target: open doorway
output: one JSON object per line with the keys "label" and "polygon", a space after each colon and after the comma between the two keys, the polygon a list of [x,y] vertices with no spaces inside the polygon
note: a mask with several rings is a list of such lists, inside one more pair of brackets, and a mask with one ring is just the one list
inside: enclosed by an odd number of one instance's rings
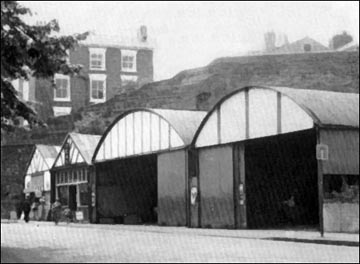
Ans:
{"label": "open doorway", "polygon": [[316,134],[314,130],[307,130],[298,132],[251,140],[246,144],[245,151],[246,181],[246,193],[247,205],[246,209],[248,228],[299,227],[317,227],[319,223],[318,212],[318,200],[317,167],[315,148],[316,144]]}
{"label": "open doorway", "polygon": [[157,223],[157,154],[152,154],[101,163],[97,165],[96,169],[98,182],[97,183],[98,202],[97,209],[99,221],[107,223],[138,224],[142,223],[153,224]]}
{"label": "open doorway", "polygon": [[72,211],[76,211],[77,209],[77,190],[76,185],[69,185],[69,209]]}

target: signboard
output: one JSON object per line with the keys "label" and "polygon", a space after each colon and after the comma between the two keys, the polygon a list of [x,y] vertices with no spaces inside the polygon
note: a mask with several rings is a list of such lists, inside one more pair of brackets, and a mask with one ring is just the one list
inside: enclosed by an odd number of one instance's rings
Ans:
{"label": "signboard", "polygon": [[316,147],[316,154],[317,160],[328,160],[329,158],[329,150],[328,145],[322,144],[317,144]]}
{"label": "signboard", "polygon": [[75,215],[76,213],[76,219],[80,221],[82,221],[84,219],[83,214],[83,212],[81,211],[76,211]]}
{"label": "signboard", "polygon": [[191,190],[191,204],[194,205],[195,205],[197,196],[197,187],[192,187]]}
{"label": "signboard", "polygon": [[48,171],[47,170],[44,174],[44,191],[50,191],[51,187],[50,183],[51,181],[50,172]]}

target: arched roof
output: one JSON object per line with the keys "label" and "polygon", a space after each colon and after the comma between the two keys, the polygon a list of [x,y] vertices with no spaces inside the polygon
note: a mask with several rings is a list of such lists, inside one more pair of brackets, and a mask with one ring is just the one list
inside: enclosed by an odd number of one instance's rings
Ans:
{"label": "arched roof", "polygon": [[[179,110],[165,109],[137,108],[126,111],[118,116],[106,130],[102,136],[97,146],[92,159],[93,162],[106,160],[136,155],[156,152],[162,150],[174,148],[184,147],[190,144],[197,129],[202,120],[206,116],[206,112],[200,111]],[[134,148],[131,154],[123,153],[121,156],[119,148],[122,146],[118,146],[116,152],[110,155],[112,157],[105,157],[106,140],[114,136],[110,135],[117,125],[118,127],[121,122],[127,118],[132,114],[137,114],[137,113],[142,115],[138,118],[143,118],[143,113],[149,114],[149,118],[154,115],[158,117],[159,123],[158,127],[160,128],[161,124],[167,124],[169,133],[168,146],[163,148],[148,150],[137,153]],[[134,142],[136,141],[138,137],[143,137],[145,132],[142,131],[145,121],[141,119],[140,123],[142,128],[133,130],[133,136],[131,136]],[[170,137],[173,136],[178,138],[176,146],[172,146]],[[132,117],[132,125],[135,129],[135,117]],[[99,152],[103,152],[103,158],[97,158]],[[114,141],[108,147],[113,149]],[[152,127],[148,127],[150,134],[153,129]],[[116,144],[120,144],[119,139],[116,139]],[[117,132],[116,137],[121,137],[118,131]],[[116,127],[117,131],[124,128]],[[143,144],[142,140],[141,138],[141,144]]]}
{"label": "arched roof", "polygon": [[311,90],[282,87],[277,87],[271,86],[267,87],[261,86],[249,86],[236,90],[220,99],[217,103],[202,121],[192,141],[192,145],[196,145],[198,138],[204,127],[214,115],[215,112],[226,102],[237,95],[245,92],[257,89],[271,91],[278,93],[282,97],[290,99],[296,105],[319,127],[342,127],[359,128],[359,94],[351,93],[345,93],[317,90]]}
{"label": "arched roof", "polygon": [[322,126],[342,126],[359,128],[359,94],[351,93],[345,93],[328,91],[318,90],[299,89],[283,87],[268,87],[268,89],[273,89],[287,96],[309,113],[317,125]]}
{"label": "arched roof", "polygon": [[33,152],[32,150],[31,158],[28,163],[27,166],[26,174],[31,174],[37,172],[49,170],[52,166],[59,152],[60,148],[60,146],[38,144],[37,143],[34,147]]}
{"label": "arched roof", "polygon": [[58,155],[57,156],[52,167],[60,167],[65,165],[65,144],[69,144],[70,148],[70,153],[69,161],[70,159],[70,164],[83,163],[91,164],[91,159],[95,149],[100,139],[99,135],[82,134],[80,133],[70,132],[65,138],[64,142],[62,145]]}

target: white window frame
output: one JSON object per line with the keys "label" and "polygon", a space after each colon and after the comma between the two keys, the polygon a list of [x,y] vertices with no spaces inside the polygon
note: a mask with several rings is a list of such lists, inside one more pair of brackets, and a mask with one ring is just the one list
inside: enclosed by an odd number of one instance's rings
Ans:
{"label": "white window frame", "polygon": [[62,98],[56,97],[56,89],[54,89],[54,101],[59,101],[63,102],[64,101],[68,102],[71,101],[71,97],[70,92],[71,94],[71,89],[70,76],[59,74],[55,74],[54,78],[55,80],[55,84],[57,79],[66,79],[68,82],[67,93],[67,97]]}
{"label": "white window frame", "polygon": [[[137,51],[135,50],[121,50],[121,70],[124,72],[137,72],[137,66],[136,62],[137,58]],[[125,56],[129,56],[134,58],[133,61],[133,68],[124,67],[123,65],[124,59]]]}
{"label": "white window frame", "polygon": [[[54,115],[55,117],[59,116],[68,115],[71,113],[71,109],[73,108],[69,107],[64,107],[54,106],[53,109]],[[65,114],[56,115],[56,112],[64,113]]]}
{"label": "white window frame", "polygon": [[[89,78],[90,86],[89,84],[90,92],[89,90],[90,98],[90,102],[99,103],[105,102],[106,100],[106,75],[104,74],[89,74]],[[104,98],[102,99],[93,98],[92,95],[92,82],[94,81],[103,81],[104,83],[103,88],[104,86]]]}
{"label": "white window frame", "polygon": [[[106,69],[106,48],[89,48],[89,68],[90,70],[105,71]],[[91,58],[93,54],[102,55],[101,66],[102,67],[96,68],[98,67],[93,67],[91,61],[92,63],[92,58]]]}

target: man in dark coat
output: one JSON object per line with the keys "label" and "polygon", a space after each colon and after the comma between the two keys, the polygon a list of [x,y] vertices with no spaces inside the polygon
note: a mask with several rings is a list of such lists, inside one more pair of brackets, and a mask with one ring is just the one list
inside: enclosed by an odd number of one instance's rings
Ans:
{"label": "man in dark coat", "polygon": [[29,221],[29,214],[31,210],[31,204],[29,198],[26,198],[23,204],[24,219],[27,224]]}

